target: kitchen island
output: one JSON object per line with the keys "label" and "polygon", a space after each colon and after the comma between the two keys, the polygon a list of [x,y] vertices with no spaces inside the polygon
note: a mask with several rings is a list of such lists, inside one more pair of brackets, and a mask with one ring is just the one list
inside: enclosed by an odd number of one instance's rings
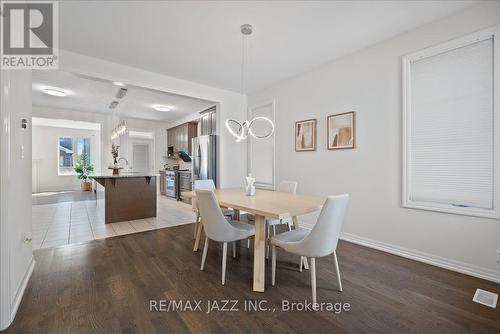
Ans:
{"label": "kitchen island", "polygon": [[134,173],[122,173],[115,175],[92,175],[93,179],[105,188],[105,224],[111,223],[134,220],[143,218],[156,217],[157,211],[157,188],[156,183],[157,175],[152,174]]}

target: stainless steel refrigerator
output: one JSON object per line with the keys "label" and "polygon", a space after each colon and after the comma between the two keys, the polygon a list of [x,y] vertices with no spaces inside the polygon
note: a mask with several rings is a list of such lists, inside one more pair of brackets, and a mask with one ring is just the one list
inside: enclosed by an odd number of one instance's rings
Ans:
{"label": "stainless steel refrigerator", "polygon": [[216,185],[218,185],[217,180],[216,148],[216,135],[203,135],[192,139],[192,171],[193,175],[192,179],[194,184],[194,180],[201,180],[212,179]]}

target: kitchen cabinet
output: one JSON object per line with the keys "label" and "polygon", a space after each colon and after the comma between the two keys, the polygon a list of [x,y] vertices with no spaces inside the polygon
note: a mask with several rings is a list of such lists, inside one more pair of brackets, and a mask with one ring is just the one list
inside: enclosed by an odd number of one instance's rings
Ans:
{"label": "kitchen cabinet", "polygon": [[201,114],[200,119],[200,135],[207,135],[216,134],[216,110],[217,109],[213,108]]}
{"label": "kitchen cabinet", "polygon": [[[173,132],[171,130],[167,130],[167,148],[170,147],[172,147],[172,151],[173,151]],[[169,154],[174,152],[167,152],[169,153]]]}
{"label": "kitchen cabinet", "polygon": [[167,130],[167,148],[173,148],[173,153],[181,150],[186,152],[189,156],[191,153],[191,139],[197,136],[197,123],[193,122],[188,122]]}

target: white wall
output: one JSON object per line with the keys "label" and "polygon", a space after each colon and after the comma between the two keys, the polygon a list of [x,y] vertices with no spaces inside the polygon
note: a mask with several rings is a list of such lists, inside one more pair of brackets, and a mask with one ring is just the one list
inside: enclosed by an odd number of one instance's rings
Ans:
{"label": "white wall", "polygon": [[[31,234],[31,77],[31,71],[23,70],[0,70],[1,81],[0,88],[0,139],[0,330],[6,328],[14,318],[18,306],[21,300],[25,287],[33,269],[34,263],[31,244],[24,242],[25,238]],[[27,129],[21,129],[21,120],[24,118],[28,120],[28,125]]]}
{"label": "white wall", "polygon": [[32,137],[32,157],[37,166],[37,174],[32,177],[37,180],[37,192],[71,190],[76,190],[80,189],[81,180],[78,179],[76,175],[58,175],[58,143],[59,137],[81,137],[90,138],[91,148],[90,155],[91,163],[94,164],[96,170],[101,170],[101,154],[100,150],[101,142],[100,131],[95,130],[73,129],[57,127],[43,126],[33,126]]}
{"label": "white wall", "polygon": [[[500,222],[496,220],[401,208],[401,175],[402,157],[401,153],[402,115],[402,55],[427,47],[500,23],[500,2],[489,2],[337,60],[323,67],[249,96],[249,106],[274,98],[276,102],[276,156],[277,182],[287,179],[299,181],[298,191],[302,193],[322,195],[349,193],[351,197],[343,230],[345,238],[464,272],[500,281],[500,268],[496,263],[496,251],[500,249]],[[326,115],[356,110],[356,149],[332,151],[326,150]],[[294,121],[310,118],[318,118],[318,150],[314,152],[294,152]],[[314,217],[310,216],[301,220],[310,226],[314,223]]]}
{"label": "white wall", "polygon": [[[247,101],[243,100],[243,110],[241,106],[242,99],[240,94],[230,91],[147,71],[69,52],[64,50],[60,50],[60,69],[66,71],[114,81],[119,81],[139,86],[207,100],[217,102],[219,107],[217,111],[217,128],[221,130],[226,118],[242,119],[246,117],[244,110]],[[218,148],[219,158],[218,179],[222,188],[242,186],[246,172],[246,145],[239,143],[235,143],[233,138],[225,131],[219,131]],[[161,148],[166,152],[165,139]]]}

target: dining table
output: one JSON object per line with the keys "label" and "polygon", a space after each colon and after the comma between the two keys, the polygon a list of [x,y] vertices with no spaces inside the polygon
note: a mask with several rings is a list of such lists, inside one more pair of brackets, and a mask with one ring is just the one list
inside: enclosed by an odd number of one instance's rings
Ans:
{"label": "dining table", "polygon": [[[266,218],[283,219],[292,218],[294,227],[298,229],[299,225],[298,216],[310,213],[315,212],[321,209],[325,201],[324,197],[306,195],[259,189],[256,190],[255,195],[248,196],[243,188],[229,188],[227,189],[215,189],[214,192],[217,200],[220,206],[226,208],[230,208],[234,210],[234,219],[239,220],[241,211],[252,214],[255,218],[254,255],[253,286],[253,291],[260,292],[265,292],[265,266],[266,244]],[[196,197],[195,191],[181,192],[181,197],[192,199]],[[197,250],[201,235],[201,229],[202,223],[196,234],[195,250]]]}

